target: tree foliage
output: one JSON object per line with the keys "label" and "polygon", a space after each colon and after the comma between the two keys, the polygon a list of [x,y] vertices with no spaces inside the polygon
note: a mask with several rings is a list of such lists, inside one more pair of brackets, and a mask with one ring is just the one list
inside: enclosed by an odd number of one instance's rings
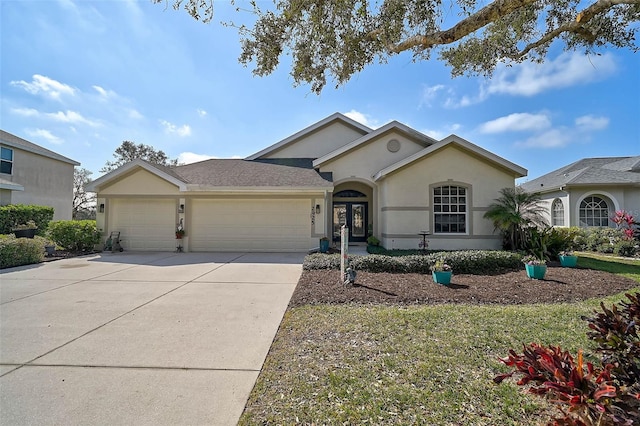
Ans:
{"label": "tree foliage", "polygon": [[95,215],[96,205],[95,207],[96,198],[95,194],[86,191],[84,187],[92,181],[91,176],[92,172],[86,169],[75,167],[74,172],[73,199],[72,219],[76,220],[95,219]]}
{"label": "tree foliage", "polygon": [[[372,63],[385,61],[392,56],[408,50],[415,60],[429,60],[434,52],[451,67],[453,75],[491,75],[499,63],[514,63],[526,61],[543,62],[552,43],[557,40],[563,44],[565,50],[577,50],[592,54],[605,47],[638,49],[635,39],[640,19],[640,0],[495,0],[489,3],[472,0],[455,0],[448,2],[433,0],[273,0],[273,7],[262,9],[256,0],[252,0],[253,11],[258,18],[252,28],[240,26],[242,41],[241,64],[255,63],[254,74],[261,76],[272,73],[278,66],[283,54],[290,54],[293,60],[291,74],[296,84],[309,83],[314,92],[319,93],[331,77],[339,85]],[[213,0],[151,0],[155,3],[173,4],[174,9],[184,8],[194,19],[209,22],[213,17]]]}
{"label": "tree foliage", "polygon": [[161,150],[157,150],[149,145],[139,144],[129,141],[124,141],[115,151],[113,155],[115,157],[115,161],[108,161],[100,171],[101,172],[106,173],[112,171],[125,164],[136,159],[141,159],[153,164],[168,166],[173,166],[177,165],[177,159],[171,159]]}

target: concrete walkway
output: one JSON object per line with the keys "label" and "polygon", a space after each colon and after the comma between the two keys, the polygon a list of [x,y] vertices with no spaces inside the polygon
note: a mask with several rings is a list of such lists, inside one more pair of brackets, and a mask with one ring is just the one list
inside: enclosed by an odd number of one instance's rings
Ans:
{"label": "concrete walkway", "polygon": [[62,260],[33,266],[0,271],[0,424],[87,425],[235,425],[258,375],[301,272],[304,254],[186,253],[125,253]]}

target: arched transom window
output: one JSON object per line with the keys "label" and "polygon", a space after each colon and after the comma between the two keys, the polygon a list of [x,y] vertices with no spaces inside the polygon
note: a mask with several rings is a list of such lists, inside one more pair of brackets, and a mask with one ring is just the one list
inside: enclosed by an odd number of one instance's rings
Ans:
{"label": "arched transom window", "polygon": [[609,223],[609,208],[606,201],[602,198],[597,196],[589,196],[584,198],[580,204],[579,213],[580,226],[595,227],[606,227]]}
{"label": "arched transom window", "polygon": [[467,228],[468,196],[466,187],[448,185],[433,187],[433,201],[434,225],[434,233],[467,233]]}
{"label": "arched transom window", "polygon": [[565,226],[564,217],[564,206],[562,200],[557,198],[553,201],[551,210],[552,224],[554,226]]}

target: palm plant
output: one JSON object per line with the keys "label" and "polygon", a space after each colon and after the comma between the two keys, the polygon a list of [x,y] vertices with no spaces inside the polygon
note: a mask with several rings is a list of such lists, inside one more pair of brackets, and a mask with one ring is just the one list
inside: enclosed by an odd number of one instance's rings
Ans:
{"label": "palm plant", "polygon": [[489,207],[483,217],[492,221],[495,228],[500,230],[504,237],[504,248],[514,250],[525,249],[527,244],[527,229],[531,227],[548,226],[543,215],[544,209],[540,204],[540,198],[538,193],[528,193],[518,187],[514,188],[504,188],[500,190],[500,197],[495,200]]}

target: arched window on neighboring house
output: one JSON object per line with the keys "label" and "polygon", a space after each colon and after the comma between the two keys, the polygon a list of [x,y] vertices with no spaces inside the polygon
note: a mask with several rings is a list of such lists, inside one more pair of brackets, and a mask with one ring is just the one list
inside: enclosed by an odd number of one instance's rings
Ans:
{"label": "arched window on neighboring house", "polygon": [[552,204],[551,210],[552,226],[565,226],[564,215],[564,207],[563,203],[561,199],[556,198]]}
{"label": "arched window on neighboring house", "polygon": [[580,204],[579,211],[579,216],[580,226],[595,227],[607,227],[609,224],[609,207],[604,199],[598,196],[589,196],[584,198]]}

